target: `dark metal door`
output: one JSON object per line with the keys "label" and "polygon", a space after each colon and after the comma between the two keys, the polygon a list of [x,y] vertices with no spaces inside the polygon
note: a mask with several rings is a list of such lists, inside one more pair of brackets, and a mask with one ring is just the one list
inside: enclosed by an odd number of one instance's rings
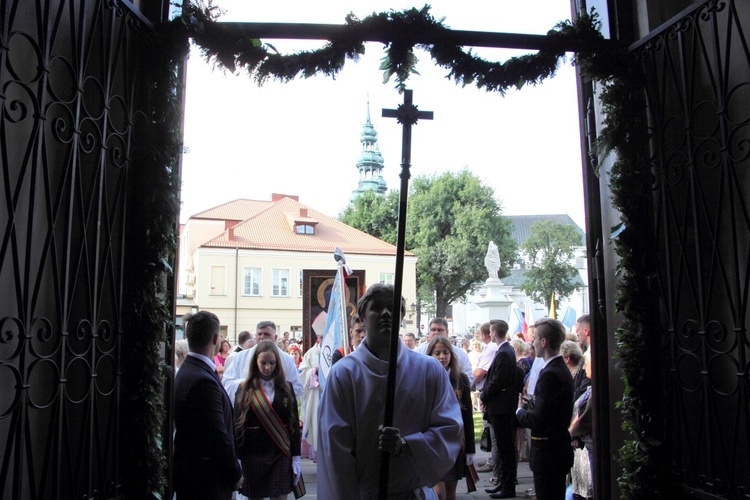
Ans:
{"label": "dark metal door", "polygon": [[653,172],[653,221],[656,233],[651,236],[658,260],[663,356],[666,442],[671,458],[672,477],[680,493],[697,497],[747,498],[750,491],[750,386],[748,376],[750,365],[750,339],[748,335],[748,295],[750,284],[750,3],[743,0],[701,2],[639,42],[634,48],[649,79],[646,90],[651,137],[650,149]]}
{"label": "dark metal door", "polygon": [[102,0],[77,1],[7,0],[0,1],[0,224],[0,498],[113,498],[121,487],[120,441],[122,394],[123,275],[127,258],[124,238],[129,200],[125,198],[134,140],[133,125],[137,109],[136,75],[137,59],[135,36],[148,22],[128,3]]}

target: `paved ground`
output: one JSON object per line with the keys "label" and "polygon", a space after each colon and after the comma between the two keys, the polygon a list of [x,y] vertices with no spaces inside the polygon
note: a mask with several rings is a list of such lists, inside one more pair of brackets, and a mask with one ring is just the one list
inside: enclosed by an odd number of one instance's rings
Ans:
{"label": "paved ground", "polygon": [[[494,487],[488,480],[492,477],[490,473],[480,473],[480,480],[477,485],[477,491],[472,493],[466,493],[466,487],[465,480],[461,480],[458,485],[457,494],[457,499],[461,500],[472,499],[488,499],[489,495],[483,489]],[[317,499],[316,480],[316,464],[309,460],[302,460],[302,471],[307,491],[304,499]],[[533,487],[533,480],[527,462],[522,462],[518,464],[518,477],[519,483],[516,488],[516,492],[519,498],[524,498],[524,492]],[[479,451],[476,457],[479,463],[485,461],[489,453]],[[293,494],[288,497],[293,499]]]}

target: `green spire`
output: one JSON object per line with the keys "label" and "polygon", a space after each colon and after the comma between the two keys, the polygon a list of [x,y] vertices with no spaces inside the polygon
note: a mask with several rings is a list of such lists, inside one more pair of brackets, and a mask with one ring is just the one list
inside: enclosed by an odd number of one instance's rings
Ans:
{"label": "green spire", "polygon": [[384,167],[384,160],[379,148],[377,141],[377,132],[371,122],[370,115],[370,104],[368,95],[367,105],[366,120],[360,135],[360,141],[362,144],[362,151],[356,166],[359,171],[359,175],[358,188],[352,192],[350,201],[354,201],[359,195],[367,191],[374,191],[378,194],[385,194],[387,189],[385,181],[382,176],[382,171]]}

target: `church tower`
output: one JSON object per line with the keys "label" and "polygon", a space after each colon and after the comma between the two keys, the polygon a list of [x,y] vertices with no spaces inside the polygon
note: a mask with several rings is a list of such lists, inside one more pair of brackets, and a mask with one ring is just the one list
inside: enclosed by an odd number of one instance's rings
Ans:
{"label": "church tower", "polygon": [[384,161],[379,149],[377,142],[377,132],[371,122],[370,115],[370,107],[368,98],[366,120],[360,135],[360,141],[362,144],[362,152],[356,165],[359,171],[359,175],[358,188],[352,192],[350,199],[353,202],[359,195],[368,191],[373,191],[377,194],[385,195],[386,189],[386,183],[382,176],[382,171],[384,167]]}

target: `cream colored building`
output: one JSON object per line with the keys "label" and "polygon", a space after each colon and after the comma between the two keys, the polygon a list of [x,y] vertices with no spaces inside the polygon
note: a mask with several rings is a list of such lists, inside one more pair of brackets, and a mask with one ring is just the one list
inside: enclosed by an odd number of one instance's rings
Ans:
{"label": "cream colored building", "polygon": [[[303,323],[302,270],[337,270],[333,252],[336,247],[342,248],[351,269],[364,271],[366,287],[379,282],[394,283],[396,247],[364,233],[301,203],[297,196],[273,194],[271,201],[235,200],[191,216],[181,230],[178,293],[193,301],[202,310],[210,310],[219,316],[225,335],[232,341],[241,330],[253,331],[260,320],[271,320],[277,323],[280,332],[295,332],[300,338]],[[416,301],[416,257],[407,251],[404,264],[403,294],[408,305]],[[407,313],[406,328],[413,330],[413,318]]]}

